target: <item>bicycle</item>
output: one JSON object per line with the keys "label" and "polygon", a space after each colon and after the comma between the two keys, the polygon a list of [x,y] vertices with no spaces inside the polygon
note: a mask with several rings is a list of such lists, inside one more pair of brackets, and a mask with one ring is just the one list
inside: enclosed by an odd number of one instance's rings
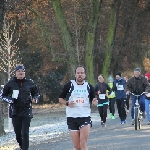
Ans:
{"label": "bicycle", "polygon": [[140,107],[138,98],[146,92],[141,93],[143,94],[137,95],[133,93],[130,93],[136,97],[136,101],[134,109],[134,113],[135,125],[135,129],[136,131],[138,126],[140,130],[141,128],[141,124],[143,116],[143,114],[140,110]]}

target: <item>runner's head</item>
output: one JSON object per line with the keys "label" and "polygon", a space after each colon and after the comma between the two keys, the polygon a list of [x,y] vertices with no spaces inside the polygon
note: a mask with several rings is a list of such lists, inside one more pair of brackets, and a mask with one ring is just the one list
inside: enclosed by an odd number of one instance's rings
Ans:
{"label": "runner's head", "polygon": [[22,64],[18,64],[15,69],[16,78],[19,79],[23,79],[25,76],[25,69],[23,65]]}
{"label": "runner's head", "polygon": [[134,71],[134,77],[138,78],[139,77],[141,73],[141,69],[139,68],[135,68]]}
{"label": "runner's head", "polygon": [[108,82],[113,82],[113,77],[111,76],[108,77]]}
{"label": "runner's head", "polygon": [[121,72],[117,72],[116,75],[116,79],[119,80],[121,79]]}
{"label": "runner's head", "polygon": [[98,81],[102,83],[104,82],[104,79],[102,74],[101,73],[98,77]]}
{"label": "runner's head", "polygon": [[82,66],[77,66],[75,70],[75,74],[76,82],[80,84],[82,84],[84,81],[86,76],[85,72],[85,68]]}

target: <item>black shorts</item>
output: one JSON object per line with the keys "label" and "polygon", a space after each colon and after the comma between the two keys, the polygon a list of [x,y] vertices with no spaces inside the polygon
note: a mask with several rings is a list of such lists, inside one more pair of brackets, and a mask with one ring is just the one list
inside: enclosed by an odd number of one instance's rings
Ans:
{"label": "black shorts", "polygon": [[86,125],[90,125],[92,128],[92,123],[90,115],[89,117],[79,117],[75,118],[71,117],[67,117],[67,121],[68,129],[71,130],[79,130],[84,126]]}

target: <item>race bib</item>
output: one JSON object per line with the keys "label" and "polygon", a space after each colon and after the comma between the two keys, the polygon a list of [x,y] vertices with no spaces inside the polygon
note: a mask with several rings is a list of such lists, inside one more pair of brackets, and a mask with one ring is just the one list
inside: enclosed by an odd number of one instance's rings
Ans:
{"label": "race bib", "polygon": [[99,98],[101,99],[105,99],[105,94],[99,94]]}
{"label": "race bib", "polygon": [[19,90],[13,90],[12,98],[18,99],[16,98],[18,98]]}
{"label": "race bib", "polygon": [[83,106],[85,103],[86,98],[84,97],[79,97],[81,96],[77,97],[74,97],[73,100],[75,102],[76,106]]}
{"label": "race bib", "polygon": [[124,89],[123,85],[118,85],[117,90],[124,90]]}

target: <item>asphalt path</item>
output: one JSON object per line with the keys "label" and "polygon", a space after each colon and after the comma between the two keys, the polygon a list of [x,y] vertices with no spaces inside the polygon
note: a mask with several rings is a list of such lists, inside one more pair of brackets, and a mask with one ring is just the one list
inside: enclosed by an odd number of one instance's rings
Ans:
{"label": "asphalt path", "polygon": [[[88,146],[89,150],[128,150],[126,149],[133,150],[150,150],[150,125],[147,125],[147,119],[144,119],[142,123],[142,128],[139,130],[135,130],[133,125],[131,125],[131,121],[130,112],[128,115],[126,124],[120,124],[120,120],[116,114],[116,119],[113,120],[108,117],[107,120],[107,126],[105,127],[101,127],[100,123],[100,119],[94,120],[98,116],[98,112],[93,112],[95,113],[92,113],[93,122],[93,126],[91,129],[90,135],[88,141]],[[73,146],[70,137],[69,133],[65,134],[63,134],[59,137],[48,140],[41,143],[35,143],[31,145],[30,146],[29,150],[73,150]]]}

